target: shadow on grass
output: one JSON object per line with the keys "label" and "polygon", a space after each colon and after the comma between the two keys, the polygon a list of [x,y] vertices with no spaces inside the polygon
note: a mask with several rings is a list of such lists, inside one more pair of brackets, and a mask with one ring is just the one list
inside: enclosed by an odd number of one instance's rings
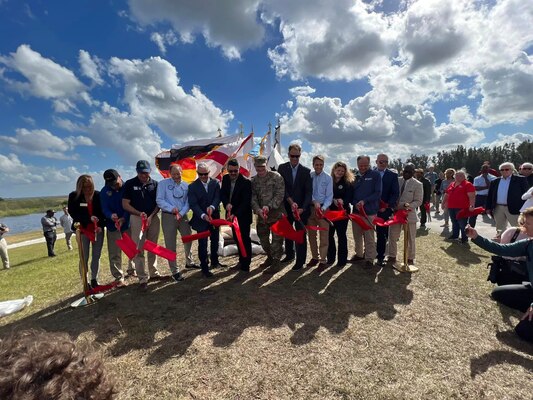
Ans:
{"label": "shadow on grass", "polygon": [[468,267],[472,265],[476,265],[482,263],[483,259],[488,259],[488,257],[484,255],[475,252],[474,249],[480,249],[473,244],[469,243],[464,244],[456,241],[447,241],[443,242],[448,246],[440,246],[441,249],[449,256],[455,259],[457,264],[463,266]]}
{"label": "shadow on grass", "polygon": [[293,331],[290,341],[294,344],[301,345],[311,342],[321,327],[336,335],[348,329],[351,318],[363,318],[374,312],[382,320],[392,320],[397,314],[396,306],[410,304],[414,295],[408,287],[411,279],[409,274],[398,274],[389,266],[380,270],[365,271],[358,263],[341,268],[333,266],[323,270],[311,269],[295,272],[288,266],[275,276],[265,275],[256,267],[248,274],[231,270],[217,271],[214,279],[208,280],[201,277],[199,271],[186,272],[186,280],[177,284],[163,281],[150,283],[148,293],[140,293],[136,284],[109,293],[100,301],[84,308],[72,309],[68,307],[77,296],[0,329],[2,335],[14,329],[39,328],[52,331],[64,331],[75,337],[85,332],[94,332],[96,342],[113,343],[107,348],[111,355],[119,356],[136,349],[151,349],[146,363],[159,365],[173,357],[183,355],[197,337],[212,333],[213,345],[220,347],[230,346],[248,329],[274,329],[287,327]]}
{"label": "shadow on grass", "polygon": [[[517,365],[533,373],[533,364],[530,358],[524,356],[507,350],[493,350],[479,357],[473,358],[471,360],[471,378],[474,378],[478,375],[485,373],[490,367],[505,364]],[[528,384],[528,382],[523,382],[524,384]]]}

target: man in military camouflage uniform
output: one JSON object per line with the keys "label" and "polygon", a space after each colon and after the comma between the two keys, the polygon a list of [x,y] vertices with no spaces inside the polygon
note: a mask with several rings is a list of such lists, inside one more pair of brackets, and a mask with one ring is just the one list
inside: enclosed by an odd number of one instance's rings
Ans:
{"label": "man in military camouflage uniform", "polygon": [[267,168],[267,159],[261,155],[255,158],[254,163],[257,175],[252,178],[252,210],[257,216],[257,232],[261,244],[267,255],[267,258],[260,267],[270,267],[263,273],[275,273],[280,270],[280,260],[283,252],[282,247],[283,241],[282,237],[270,232],[270,226],[277,221],[282,216],[285,186],[283,178],[277,172],[271,171]]}

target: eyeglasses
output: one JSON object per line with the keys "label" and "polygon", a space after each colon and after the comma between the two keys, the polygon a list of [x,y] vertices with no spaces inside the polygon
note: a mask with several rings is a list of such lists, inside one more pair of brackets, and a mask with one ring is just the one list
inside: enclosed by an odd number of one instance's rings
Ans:
{"label": "eyeglasses", "polygon": [[500,171],[509,171],[512,169],[508,168],[504,168],[500,169]]}
{"label": "eyeglasses", "polygon": [[529,167],[523,167],[520,169],[525,170],[529,170],[533,169],[533,168]]}
{"label": "eyeglasses", "polygon": [[238,169],[233,169],[235,170],[228,170],[228,173],[232,174],[237,173],[238,173]]}
{"label": "eyeglasses", "polygon": [[379,164],[383,164],[388,163],[388,160],[382,160],[378,161]]}
{"label": "eyeglasses", "polygon": [[291,159],[292,158],[300,158],[300,155],[289,155]]}
{"label": "eyeglasses", "polygon": [[200,176],[207,176],[210,174],[208,173],[198,173],[200,172],[196,173]]}

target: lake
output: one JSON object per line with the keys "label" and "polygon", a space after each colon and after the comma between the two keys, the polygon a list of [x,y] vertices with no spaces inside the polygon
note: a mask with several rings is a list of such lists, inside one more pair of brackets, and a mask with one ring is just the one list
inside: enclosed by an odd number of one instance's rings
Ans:
{"label": "lake", "polygon": [[[18,216],[6,217],[0,218],[0,222],[8,226],[10,230],[10,234],[22,233],[32,231],[38,231],[43,229],[40,222],[41,218],[46,214],[42,213],[39,213],[37,214],[33,214]],[[60,219],[57,214],[56,213],[56,218]],[[59,214],[62,215],[62,213]]]}

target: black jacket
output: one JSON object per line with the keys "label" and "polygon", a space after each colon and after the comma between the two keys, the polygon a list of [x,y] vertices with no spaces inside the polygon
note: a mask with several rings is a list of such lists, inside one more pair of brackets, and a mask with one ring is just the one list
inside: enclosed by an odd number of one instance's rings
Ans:
{"label": "black jacket", "polygon": [[252,224],[252,213],[251,200],[252,196],[251,185],[251,181],[240,174],[237,179],[235,185],[231,198],[230,199],[231,185],[230,175],[225,175],[222,180],[222,184],[220,194],[222,203],[225,209],[228,203],[232,205],[232,209],[231,213],[237,217],[240,224]]}

